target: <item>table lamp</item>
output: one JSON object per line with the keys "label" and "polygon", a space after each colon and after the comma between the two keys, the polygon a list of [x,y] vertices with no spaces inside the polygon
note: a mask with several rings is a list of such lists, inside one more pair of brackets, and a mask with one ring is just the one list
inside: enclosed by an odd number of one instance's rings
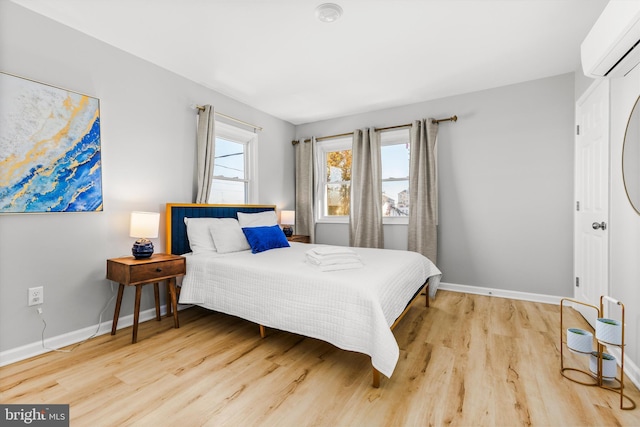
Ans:
{"label": "table lamp", "polygon": [[148,238],[158,238],[159,215],[161,214],[152,212],[141,212],[135,211],[131,213],[130,222],[130,237],[134,237],[137,238],[132,248],[132,254],[137,259],[142,259],[149,258],[153,254],[154,248],[152,243]]}
{"label": "table lamp", "polygon": [[293,235],[293,229],[292,227],[295,223],[295,211],[287,210],[283,210],[281,213],[281,223],[283,226],[283,231],[286,236],[289,237]]}

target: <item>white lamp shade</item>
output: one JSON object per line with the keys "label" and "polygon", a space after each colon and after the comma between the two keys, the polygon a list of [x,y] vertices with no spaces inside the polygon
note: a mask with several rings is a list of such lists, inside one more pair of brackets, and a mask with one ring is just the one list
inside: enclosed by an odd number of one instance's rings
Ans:
{"label": "white lamp shade", "polygon": [[158,236],[159,220],[160,214],[152,212],[140,212],[136,211],[131,213],[130,222],[130,237],[141,238],[157,238]]}
{"label": "white lamp shade", "polygon": [[295,211],[288,210],[285,210],[281,211],[281,224],[286,225],[291,225],[295,224]]}

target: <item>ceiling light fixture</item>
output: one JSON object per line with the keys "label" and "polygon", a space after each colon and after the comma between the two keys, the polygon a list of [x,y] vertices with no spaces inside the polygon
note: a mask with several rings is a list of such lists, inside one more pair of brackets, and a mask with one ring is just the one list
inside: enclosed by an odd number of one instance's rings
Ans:
{"label": "ceiling light fixture", "polygon": [[326,3],[318,6],[315,10],[315,14],[318,20],[325,23],[331,23],[336,21],[342,16],[343,10],[339,5],[332,3]]}

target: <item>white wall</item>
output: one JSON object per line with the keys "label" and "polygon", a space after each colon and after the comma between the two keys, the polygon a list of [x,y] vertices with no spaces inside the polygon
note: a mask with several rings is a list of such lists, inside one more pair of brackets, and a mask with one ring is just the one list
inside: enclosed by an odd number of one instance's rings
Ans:
{"label": "white wall", "polygon": [[[439,178],[440,208],[438,267],[443,271],[443,282],[557,296],[572,296],[573,180],[574,79],[573,73],[534,81],[401,107],[297,126],[296,138],[337,134],[364,127],[381,127],[402,124],[424,117],[444,118],[456,114],[459,119],[457,123],[441,122],[439,133]],[[318,224],[316,231],[318,243],[348,244],[348,230],[345,224]],[[392,248],[407,249],[406,226],[385,226],[385,245]]]}
{"label": "white wall", "polygon": [[[294,135],[294,126],[238,102],[9,2],[0,1],[0,70],[100,98],[101,113],[104,213],[11,215],[0,215],[0,352],[40,341],[42,324],[34,308],[27,307],[27,287],[44,285],[44,315],[47,321],[46,337],[57,336],[97,324],[99,313],[112,294],[109,283],[105,278],[106,259],[130,254],[133,239],[128,236],[128,218],[131,210],[158,211],[164,213],[165,202],[191,202],[195,191],[195,135],[196,113],[191,104],[212,104],[221,112],[265,128],[259,135],[259,203],[273,203],[282,208],[294,208],[293,155],[290,142]],[[131,315],[133,308],[132,289],[127,289],[120,315]],[[153,307],[152,287],[145,287],[142,310]],[[164,230],[161,226],[159,238],[154,241],[156,252],[164,251]],[[106,321],[113,317],[113,302],[105,311]]]}

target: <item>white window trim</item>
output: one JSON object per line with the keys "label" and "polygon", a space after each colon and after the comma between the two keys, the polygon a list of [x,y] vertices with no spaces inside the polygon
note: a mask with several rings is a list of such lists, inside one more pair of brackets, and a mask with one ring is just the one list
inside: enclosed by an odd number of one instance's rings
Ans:
{"label": "white window trim", "polygon": [[[246,204],[257,204],[258,196],[258,182],[257,178],[258,174],[258,134],[232,125],[215,120],[215,130],[216,136],[227,140],[243,144],[247,147],[245,159],[245,176],[244,180],[247,184]],[[229,181],[239,182],[239,180],[234,179]],[[224,178],[220,177],[214,179],[219,179],[223,180]]]}
{"label": "white window trim", "polygon": [[350,136],[321,141],[317,142],[317,155],[320,156],[318,163],[322,169],[320,175],[318,188],[322,194],[317,194],[316,207],[316,223],[349,223],[349,216],[325,215],[326,206],[324,205],[326,201],[326,187],[328,183],[326,180],[326,173],[325,168],[327,163],[326,154],[333,151],[351,150],[353,138]]}

